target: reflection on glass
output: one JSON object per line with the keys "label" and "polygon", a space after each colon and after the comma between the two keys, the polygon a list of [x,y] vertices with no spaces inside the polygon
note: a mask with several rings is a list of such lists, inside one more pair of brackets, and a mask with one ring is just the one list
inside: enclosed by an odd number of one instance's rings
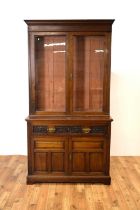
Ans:
{"label": "reflection on glass", "polygon": [[57,112],[61,112],[65,111],[65,51],[66,53],[65,46],[66,44],[64,36],[39,36],[41,37],[37,37],[35,41],[36,69],[37,76],[36,81],[36,89],[37,93],[36,95],[37,105],[36,109],[39,111]]}
{"label": "reflection on glass", "polygon": [[75,36],[74,43],[74,81],[73,96],[74,94],[73,107],[74,111],[99,112],[103,111],[103,87],[104,65],[104,37],[100,36]]}

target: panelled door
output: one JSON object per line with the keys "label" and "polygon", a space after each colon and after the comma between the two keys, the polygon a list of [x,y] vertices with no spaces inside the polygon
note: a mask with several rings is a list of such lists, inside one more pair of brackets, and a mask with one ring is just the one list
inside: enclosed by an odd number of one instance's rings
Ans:
{"label": "panelled door", "polygon": [[34,139],[34,171],[35,173],[39,173],[41,172],[53,174],[53,175],[58,174],[63,175],[61,174],[67,173],[68,161],[68,142],[66,137],[47,137],[43,138],[39,137],[35,138]]}
{"label": "panelled door", "polygon": [[72,175],[70,174],[77,175],[84,175],[98,173],[102,174],[104,173],[105,159],[105,138],[100,136],[98,137],[79,137],[75,136],[71,137],[56,137],[52,136],[54,137],[48,137],[44,138],[38,137],[34,139],[34,173],[48,173],[51,175]]}
{"label": "panelled door", "polygon": [[105,139],[102,137],[73,137],[70,139],[69,146],[69,159],[70,173],[74,175],[89,175],[93,173],[99,173],[103,174],[104,173],[105,159],[105,152],[104,154],[105,148]]}
{"label": "panelled door", "polygon": [[68,83],[67,79],[68,63],[69,58],[68,55],[68,38],[67,33],[63,32],[32,32],[29,37],[30,42],[30,46],[33,51],[31,58],[31,69],[35,69],[35,74],[33,70],[30,73],[30,78],[32,82],[31,90],[32,94],[33,92],[30,104],[30,111],[35,114],[63,114],[68,111],[68,104],[67,100],[68,92]]}

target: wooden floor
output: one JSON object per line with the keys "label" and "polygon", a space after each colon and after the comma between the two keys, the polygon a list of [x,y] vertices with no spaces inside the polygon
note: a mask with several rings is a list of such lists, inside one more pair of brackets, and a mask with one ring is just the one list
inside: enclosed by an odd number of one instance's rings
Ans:
{"label": "wooden floor", "polygon": [[115,210],[119,209],[124,210],[128,209],[131,210],[140,210],[140,157],[111,157],[111,171],[112,183],[110,186],[93,184],[44,184],[26,185],[26,175],[27,171],[26,158],[25,156],[0,156],[0,210],[27,210],[25,209],[34,210],[100,210],[108,210],[112,209]]}

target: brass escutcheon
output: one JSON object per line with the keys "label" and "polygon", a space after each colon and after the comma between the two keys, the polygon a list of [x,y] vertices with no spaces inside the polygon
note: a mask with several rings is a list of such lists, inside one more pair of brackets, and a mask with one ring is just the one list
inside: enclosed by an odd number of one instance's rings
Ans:
{"label": "brass escutcheon", "polygon": [[91,130],[91,128],[87,128],[89,127],[85,128],[82,128],[83,133],[89,133]]}
{"label": "brass escutcheon", "polygon": [[55,127],[50,127],[49,129],[48,127],[48,132],[51,133],[55,133],[56,130]]}

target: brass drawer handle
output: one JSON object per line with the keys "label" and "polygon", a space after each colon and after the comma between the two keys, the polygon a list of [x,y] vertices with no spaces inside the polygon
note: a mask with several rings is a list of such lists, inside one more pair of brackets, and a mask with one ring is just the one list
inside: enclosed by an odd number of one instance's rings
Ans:
{"label": "brass drawer handle", "polygon": [[55,133],[56,129],[54,127],[50,127],[49,129],[48,127],[48,132],[51,133]]}
{"label": "brass drawer handle", "polygon": [[91,130],[91,128],[82,128],[83,133],[89,133]]}

